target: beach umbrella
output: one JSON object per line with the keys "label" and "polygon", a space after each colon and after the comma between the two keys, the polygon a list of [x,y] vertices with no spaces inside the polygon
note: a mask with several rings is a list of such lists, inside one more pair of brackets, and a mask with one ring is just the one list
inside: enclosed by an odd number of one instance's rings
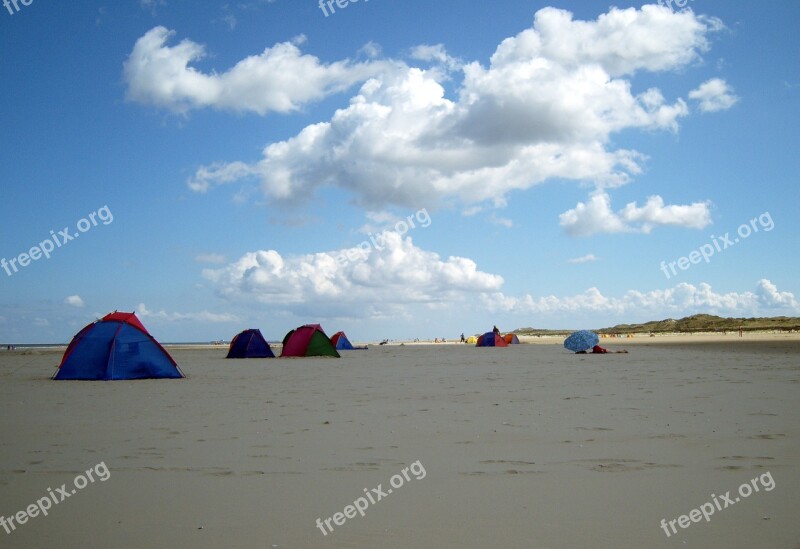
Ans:
{"label": "beach umbrella", "polygon": [[586,330],[581,330],[573,333],[564,340],[564,347],[569,350],[575,352],[585,351],[592,348],[599,343],[599,338],[596,333]]}

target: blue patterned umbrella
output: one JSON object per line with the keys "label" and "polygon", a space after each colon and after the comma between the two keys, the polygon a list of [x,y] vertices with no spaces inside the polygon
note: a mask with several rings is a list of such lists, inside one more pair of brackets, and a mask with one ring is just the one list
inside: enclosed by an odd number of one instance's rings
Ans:
{"label": "blue patterned umbrella", "polygon": [[599,343],[599,337],[596,333],[586,330],[581,330],[575,332],[565,339],[564,343],[564,347],[569,350],[575,352],[584,351],[590,349]]}

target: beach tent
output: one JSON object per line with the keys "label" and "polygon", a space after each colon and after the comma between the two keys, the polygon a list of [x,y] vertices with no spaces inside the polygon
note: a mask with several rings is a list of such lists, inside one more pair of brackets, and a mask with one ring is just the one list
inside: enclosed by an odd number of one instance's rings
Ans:
{"label": "beach tent", "polygon": [[505,340],[507,344],[520,344],[520,341],[516,334],[511,333],[504,335],[504,340]]}
{"label": "beach tent", "polygon": [[471,336],[466,339],[466,343],[469,344],[473,344],[477,343],[478,339],[476,336]]}
{"label": "beach tent", "polygon": [[476,343],[476,347],[506,347],[509,345],[502,336],[493,332],[487,332],[479,337]]}
{"label": "beach tent", "polygon": [[231,342],[228,354],[225,358],[274,358],[275,356],[259,329],[247,329],[236,335]]}
{"label": "beach tent", "polygon": [[349,340],[343,331],[339,331],[331,337],[331,341],[334,345],[337,350],[354,350],[354,347]]}
{"label": "beach tent", "polygon": [[89,325],[76,334],[66,349],[54,379],[59,380],[113,380],[163,378],[184,378],[183,374],[167,351],[150,335],[134,313],[125,313],[116,311]]}
{"label": "beach tent", "polygon": [[327,336],[321,326],[317,324],[303,326],[291,331],[284,337],[281,357],[299,357],[322,356],[334,357],[339,358],[340,356],[331,340]]}

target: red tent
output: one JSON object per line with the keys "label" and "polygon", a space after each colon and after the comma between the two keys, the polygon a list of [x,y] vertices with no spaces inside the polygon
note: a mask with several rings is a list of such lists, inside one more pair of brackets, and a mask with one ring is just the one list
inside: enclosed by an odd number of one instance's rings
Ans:
{"label": "red tent", "polygon": [[281,357],[297,357],[320,356],[340,357],[334,345],[324,332],[320,325],[316,324],[302,326],[291,331],[284,337]]}

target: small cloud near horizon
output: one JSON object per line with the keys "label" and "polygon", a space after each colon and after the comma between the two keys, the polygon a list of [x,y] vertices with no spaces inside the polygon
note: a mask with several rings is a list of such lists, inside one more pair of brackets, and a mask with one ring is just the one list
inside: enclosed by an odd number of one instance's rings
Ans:
{"label": "small cloud near horizon", "polygon": [[85,307],[85,303],[79,295],[75,294],[76,295],[71,295],[65,298],[64,302],[65,304],[79,308]]}
{"label": "small cloud near horizon", "polygon": [[599,260],[599,258],[593,254],[589,254],[577,258],[569,259],[567,263],[574,264],[582,264],[592,262]]}
{"label": "small cloud near horizon", "polygon": [[704,113],[726,110],[734,106],[741,99],[733,93],[733,89],[723,80],[718,78],[714,78],[707,81],[697,88],[689,93],[689,98],[693,100],[699,101],[699,109]]}

